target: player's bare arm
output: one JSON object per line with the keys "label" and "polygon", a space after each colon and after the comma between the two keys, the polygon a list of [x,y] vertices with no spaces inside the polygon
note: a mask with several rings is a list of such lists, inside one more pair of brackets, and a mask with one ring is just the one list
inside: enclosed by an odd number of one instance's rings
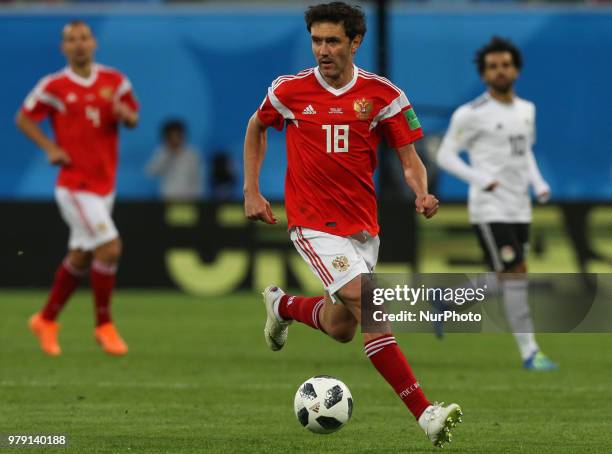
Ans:
{"label": "player's bare arm", "polygon": [[434,216],[437,212],[439,205],[438,199],[433,195],[428,193],[427,173],[425,167],[417,153],[413,144],[409,144],[396,149],[397,154],[402,166],[405,180],[416,196],[415,204],[417,212],[424,215],[428,219]]}
{"label": "player's bare arm", "polygon": [[125,103],[118,101],[113,106],[113,110],[114,114],[118,120],[125,126],[131,129],[137,126],[139,119],[138,112],[132,109]]}
{"label": "player's bare arm", "polygon": [[270,203],[261,195],[259,188],[259,177],[262,163],[265,156],[267,142],[266,127],[259,119],[255,113],[249,120],[246,132],[244,146],[244,200],[245,214],[248,219],[255,220],[260,220],[268,224],[276,224],[277,220],[272,211]]}
{"label": "player's bare arm", "polygon": [[46,153],[49,163],[53,165],[68,165],[71,161],[69,155],[62,149],[42,131],[38,124],[19,111],[16,116],[16,123],[18,127],[23,133]]}

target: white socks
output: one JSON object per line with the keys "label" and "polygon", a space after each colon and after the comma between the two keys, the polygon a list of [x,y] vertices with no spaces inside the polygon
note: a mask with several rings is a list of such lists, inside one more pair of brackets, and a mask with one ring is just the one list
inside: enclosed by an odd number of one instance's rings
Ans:
{"label": "white socks", "polygon": [[514,279],[510,278],[506,278],[500,282],[503,292],[503,297],[504,307],[507,319],[514,336],[523,361],[527,359],[540,349],[535,339],[534,328],[530,313],[528,302],[528,281],[523,278]]}

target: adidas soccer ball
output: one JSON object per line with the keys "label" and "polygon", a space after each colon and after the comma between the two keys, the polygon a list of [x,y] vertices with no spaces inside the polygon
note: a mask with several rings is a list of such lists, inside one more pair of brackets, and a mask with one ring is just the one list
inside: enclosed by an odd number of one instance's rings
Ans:
{"label": "adidas soccer ball", "polygon": [[345,425],[351,417],[353,406],[352,396],[347,386],[341,381],[331,376],[319,375],[306,380],[297,390],[294,401],[294,409],[297,417],[302,426],[315,433],[322,434],[327,434],[335,432]]}

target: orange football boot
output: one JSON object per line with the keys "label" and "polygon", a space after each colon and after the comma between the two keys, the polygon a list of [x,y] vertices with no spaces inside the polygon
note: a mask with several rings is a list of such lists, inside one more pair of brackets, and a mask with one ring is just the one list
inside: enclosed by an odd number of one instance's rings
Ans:
{"label": "orange football boot", "polygon": [[50,321],[43,319],[40,313],[36,313],[30,317],[28,324],[30,329],[39,340],[41,349],[47,354],[51,356],[57,356],[61,354],[61,349],[57,339],[57,335],[59,328],[59,324],[54,321]]}
{"label": "orange football boot", "polygon": [[109,354],[119,356],[125,355],[128,351],[128,347],[117,331],[114,325],[109,322],[95,328],[94,336],[96,340],[101,346],[104,351]]}

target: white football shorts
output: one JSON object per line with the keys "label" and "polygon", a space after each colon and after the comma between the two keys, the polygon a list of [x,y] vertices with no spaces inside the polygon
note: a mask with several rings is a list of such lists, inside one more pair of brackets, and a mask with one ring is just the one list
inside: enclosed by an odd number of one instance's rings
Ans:
{"label": "white football shorts", "polygon": [[92,251],[98,247],[118,237],[118,232],[111,216],[114,200],[114,193],[104,196],[89,192],[72,190],[62,187],[56,187],[55,196],[62,217],[68,226],[70,231],[68,246],[70,250],[77,249],[87,251]]}
{"label": "white football shorts", "polygon": [[334,294],[350,281],[362,273],[372,273],[377,262],[380,240],[378,236],[373,237],[366,232],[348,237],[339,236],[307,228],[297,227],[291,230],[290,237],[299,253],[309,266],[311,270],[319,279],[335,303]]}

